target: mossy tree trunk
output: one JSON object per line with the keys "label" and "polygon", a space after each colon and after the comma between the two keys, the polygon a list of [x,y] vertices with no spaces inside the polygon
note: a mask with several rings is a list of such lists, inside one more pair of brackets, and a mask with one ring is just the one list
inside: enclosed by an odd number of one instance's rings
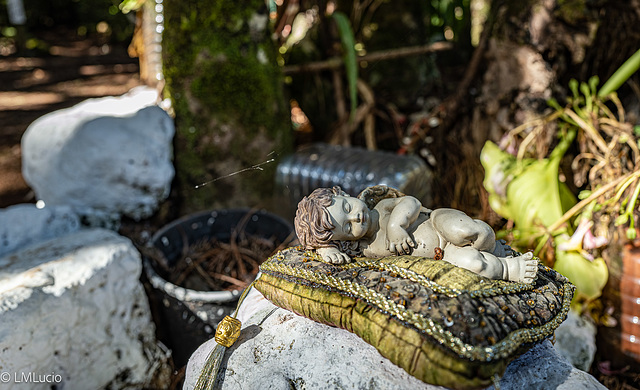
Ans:
{"label": "mossy tree trunk", "polygon": [[[228,0],[217,1],[169,0],[164,3],[165,27],[163,39],[163,58],[167,92],[171,98],[176,117],[175,158],[176,174],[175,187],[178,199],[179,215],[204,209],[230,207],[268,207],[273,195],[276,162],[265,164],[259,169],[248,170],[233,176],[226,176],[268,160],[273,152],[281,155],[291,150],[291,126],[282,91],[281,72],[276,63],[275,46],[270,38],[267,9],[263,0],[237,2]],[[196,185],[212,180],[216,181],[196,189]]]}

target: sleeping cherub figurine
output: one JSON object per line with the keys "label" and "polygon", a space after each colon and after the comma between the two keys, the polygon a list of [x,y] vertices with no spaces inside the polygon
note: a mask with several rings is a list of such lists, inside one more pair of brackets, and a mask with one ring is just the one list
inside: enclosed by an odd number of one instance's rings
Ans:
{"label": "sleeping cherub figurine", "polygon": [[337,264],[348,263],[352,257],[364,256],[372,258],[403,254],[444,260],[488,278],[530,283],[535,279],[538,263],[531,253],[519,255],[501,240],[496,240],[494,230],[483,221],[471,218],[459,210],[443,208],[432,210],[426,208],[415,198],[383,185],[366,188],[357,198],[351,197],[338,187],[317,189],[299,202],[294,223],[297,236],[305,249],[315,249],[325,262]]}

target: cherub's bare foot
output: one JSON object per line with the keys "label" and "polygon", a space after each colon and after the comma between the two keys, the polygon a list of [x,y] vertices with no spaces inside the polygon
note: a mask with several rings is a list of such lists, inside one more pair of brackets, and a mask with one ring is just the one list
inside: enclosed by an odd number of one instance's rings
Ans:
{"label": "cherub's bare foot", "polygon": [[351,262],[350,257],[344,253],[340,252],[337,248],[331,247],[325,248],[318,248],[317,251],[325,262],[333,264],[346,264]]}
{"label": "cherub's bare foot", "polygon": [[522,255],[514,257],[504,258],[502,260],[506,267],[506,275],[505,279],[516,282],[526,283],[528,284],[533,282],[537,273],[538,267],[538,260],[533,258],[533,252],[529,252]]}

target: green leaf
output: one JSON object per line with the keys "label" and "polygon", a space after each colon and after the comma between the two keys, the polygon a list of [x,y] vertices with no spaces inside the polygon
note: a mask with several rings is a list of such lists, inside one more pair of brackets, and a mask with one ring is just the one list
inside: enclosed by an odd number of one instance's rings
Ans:
{"label": "green leaf", "polygon": [[590,92],[589,86],[585,83],[583,82],[581,83],[580,84],[580,90],[584,96],[585,98],[585,108],[587,112],[591,112],[592,110],[592,98]]}
{"label": "green leaf", "polygon": [[590,190],[581,190],[578,195],[578,199],[583,200],[589,197],[592,193],[592,191]]}
{"label": "green leaf", "polygon": [[332,16],[336,22],[342,45],[344,52],[344,60],[350,95],[351,107],[350,122],[354,118],[357,107],[357,90],[358,68],[355,46],[355,38],[348,18],[344,13],[337,11],[332,14]]}
{"label": "green leaf", "polygon": [[[567,147],[566,143],[572,141],[571,137],[562,140],[552,153],[552,158],[548,159],[517,161],[515,157],[501,150],[492,141],[487,141],[481,152],[481,162],[485,170],[485,179],[483,183],[489,194],[489,204],[502,217],[513,220],[517,229],[524,233],[520,244],[528,246],[533,246],[536,239],[539,235],[540,225],[547,227],[556,222],[571,207],[576,204],[576,199],[565,184],[559,181],[558,177],[559,163]],[[510,177],[514,178],[506,183],[500,181]]]}
{"label": "green leaf", "polygon": [[506,190],[511,180],[517,169],[515,157],[503,151],[493,142],[487,141],[482,149],[480,157],[481,163],[485,171],[485,175],[483,184],[489,195],[489,204],[494,211],[503,217],[509,219],[513,219],[511,212],[507,205]]}
{"label": "green leaf", "polygon": [[569,83],[569,87],[572,93],[574,101],[579,99],[579,94],[578,90],[579,86],[579,82],[575,79],[571,79]]}
{"label": "green leaf", "polygon": [[144,4],[144,0],[123,0],[118,6],[124,15],[132,11],[136,11],[141,8]]}
{"label": "green leaf", "polygon": [[556,257],[554,269],[569,279],[576,287],[576,299],[589,301],[599,297],[608,279],[608,269],[605,261],[601,258],[594,259],[593,261],[589,261],[577,252],[556,251]]}
{"label": "green leaf", "polygon": [[559,111],[563,110],[563,109],[555,98],[550,98],[547,102],[548,105],[555,109]]}
{"label": "green leaf", "polygon": [[627,223],[629,218],[629,215],[625,213],[619,216],[615,219],[615,226],[619,226]]}

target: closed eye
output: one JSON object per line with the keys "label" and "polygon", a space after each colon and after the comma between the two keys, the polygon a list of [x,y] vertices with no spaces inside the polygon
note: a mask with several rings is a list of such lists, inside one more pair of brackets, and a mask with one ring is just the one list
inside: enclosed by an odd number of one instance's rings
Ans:
{"label": "closed eye", "polygon": [[343,204],[343,207],[346,213],[349,213],[351,211],[351,207],[350,203],[345,200]]}

